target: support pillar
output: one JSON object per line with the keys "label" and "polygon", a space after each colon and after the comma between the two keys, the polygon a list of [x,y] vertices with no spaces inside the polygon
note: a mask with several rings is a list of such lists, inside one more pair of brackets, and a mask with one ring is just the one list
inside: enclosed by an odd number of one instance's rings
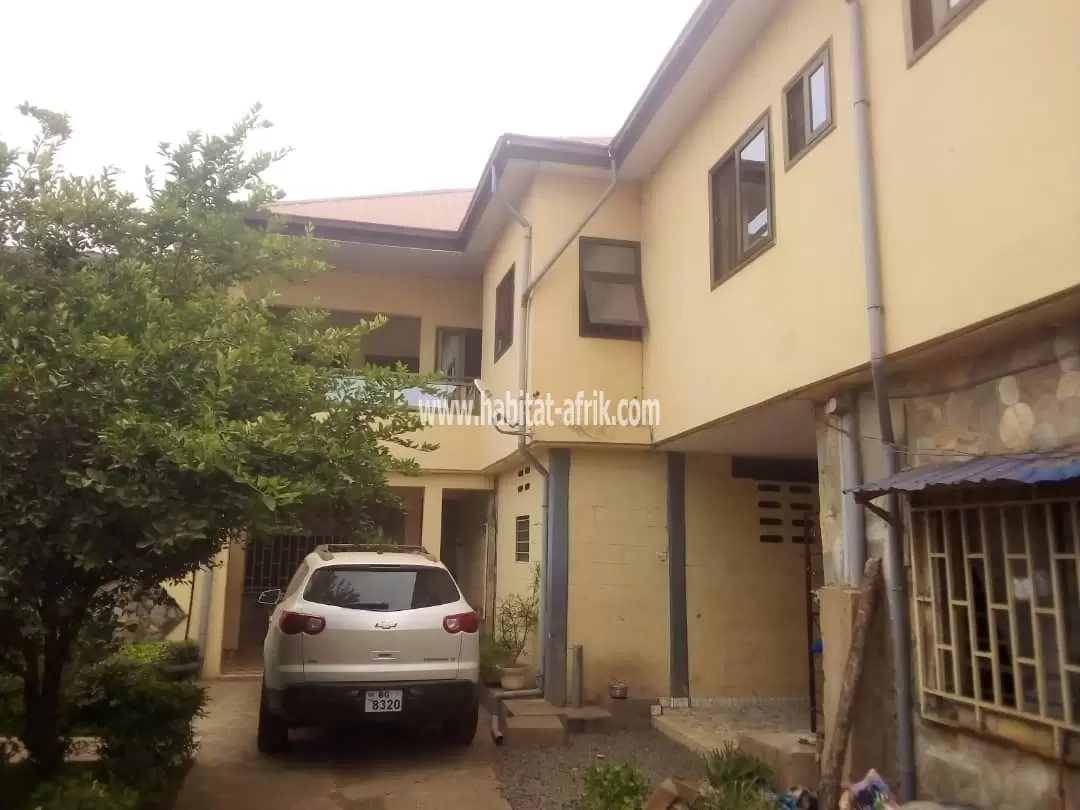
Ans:
{"label": "support pillar", "polygon": [[206,679],[220,678],[222,667],[222,651],[224,636],[225,610],[227,591],[227,573],[229,561],[229,549],[227,545],[214,559],[214,566],[212,580],[206,571],[201,574],[203,588],[210,586],[210,605],[207,626],[198,628],[201,635],[205,633],[206,642],[201,676]]}
{"label": "support pillar", "polygon": [[670,647],[670,695],[675,698],[690,698],[688,647],[687,600],[687,572],[685,485],[685,457],[684,453],[668,452],[667,457],[667,498]]}
{"label": "support pillar", "polygon": [[550,451],[548,462],[549,470],[549,502],[548,519],[550,523],[549,555],[546,565],[548,584],[547,628],[545,632],[546,653],[545,660],[544,697],[554,706],[564,706],[567,698],[567,670],[569,539],[570,449],[560,448]]}
{"label": "support pillar", "polygon": [[438,359],[436,355],[437,349],[437,327],[433,320],[425,318],[421,319],[420,332],[419,363],[419,372],[424,373],[431,373],[436,371],[436,364]]}
{"label": "support pillar", "polygon": [[421,544],[437,559],[442,559],[442,533],[443,487],[429,485],[424,488],[422,513],[421,536]]}

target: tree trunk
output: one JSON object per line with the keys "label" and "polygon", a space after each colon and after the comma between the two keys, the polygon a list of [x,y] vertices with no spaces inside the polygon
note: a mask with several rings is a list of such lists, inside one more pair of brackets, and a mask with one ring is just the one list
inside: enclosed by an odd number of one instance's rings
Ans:
{"label": "tree trunk", "polygon": [[24,684],[24,726],[22,740],[34,765],[44,777],[53,777],[63,764],[69,741],[62,714],[62,692],[64,667],[70,656],[71,636],[66,628],[47,628],[43,646],[28,640],[24,645],[24,658],[26,669]]}

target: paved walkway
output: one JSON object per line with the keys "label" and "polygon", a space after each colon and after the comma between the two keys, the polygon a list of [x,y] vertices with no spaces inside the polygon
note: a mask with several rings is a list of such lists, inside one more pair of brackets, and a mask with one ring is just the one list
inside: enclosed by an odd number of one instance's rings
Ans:
{"label": "paved walkway", "polygon": [[296,741],[290,754],[282,758],[265,758],[255,750],[255,736],[259,691],[258,681],[219,681],[211,684],[209,712],[199,725],[201,741],[196,763],[184,785],[175,810],[224,810],[242,806],[264,810],[511,810],[500,796],[490,762],[495,748],[482,726],[471,749],[452,749],[435,739],[412,736],[370,738],[333,741],[314,733]]}
{"label": "paved walkway", "polygon": [[796,699],[754,699],[719,701],[713,705],[695,707],[691,709],[664,709],[662,716],[653,718],[653,727],[690,749],[706,754],[728,743],[737,743],[740,733],[750,731],[779,732],[797,732],[809,738],[809,711],[806,702]]}

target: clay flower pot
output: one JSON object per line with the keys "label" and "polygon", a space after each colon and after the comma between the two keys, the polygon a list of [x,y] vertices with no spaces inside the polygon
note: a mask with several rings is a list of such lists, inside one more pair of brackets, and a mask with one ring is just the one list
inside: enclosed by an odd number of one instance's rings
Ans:
{"label": "clay flower pot", "polygon": [[515,664],[510,665],[502,665],[497,668],[500,676],[500,685],[503,690],[514,691],[525,688],[527,679],[528,669],[525,665]]}

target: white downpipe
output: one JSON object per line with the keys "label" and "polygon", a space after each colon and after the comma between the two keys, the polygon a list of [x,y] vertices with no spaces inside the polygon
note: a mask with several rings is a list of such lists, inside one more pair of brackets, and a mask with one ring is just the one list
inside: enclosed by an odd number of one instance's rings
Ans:
{"label": "white downpipe", "polygon": [[609,150],[610,166],[610,182],[590,209],[544,264],[534,279],[532,275],[533,226],[515,206],[499,192],[497,173],[492,173],[492,192],[523,230],[522,249],[515,280],[515,289],[521,289],[519,316],[515,325],[518,365],[519,411],[522,415],[516,430],[518,451],[543,477],[543,498],[541,510],[542,554],[540,565],[539,613],[540,621],[538,630],[541,641],[540,645],[538,683],[543,683],[546,658],[546,627],[549,623],[550,601],[547,597],[549,581],[547,566],[550,540],[549,523],[549,471],[528,446],[528,426],[524,411],[528,395],[529,320],[531,299],[538,283],[552,268],[613,193],[618,181],[618,171],[616,162]]}

